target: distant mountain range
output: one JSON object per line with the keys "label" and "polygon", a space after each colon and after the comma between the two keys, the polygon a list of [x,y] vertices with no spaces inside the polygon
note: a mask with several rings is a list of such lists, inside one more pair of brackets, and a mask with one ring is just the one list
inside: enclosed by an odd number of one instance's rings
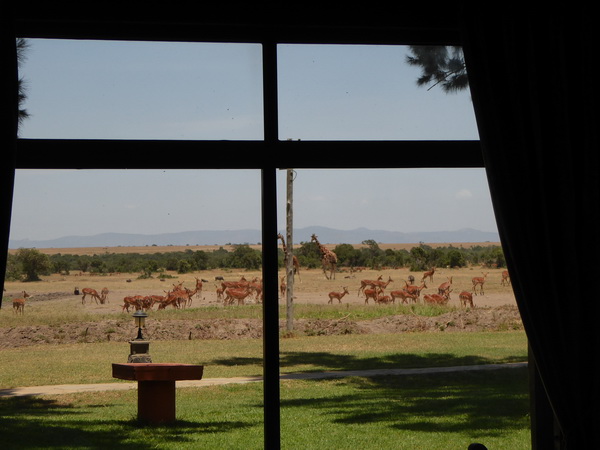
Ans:
{"label": "distant mountain range", "polygon": [[[258,244],[262,242],[261,230],[246,229],[244,230],[218,230],[194,231],[148,235],[140,234],[112,233],[106,233],[89,236],[69,236],[48,240],[9,240],[9,249],[28,248],[67,248],[90,247],[157,246],[214,245],[239,244]],[[341,230],[317,226],[294,229],[293,235],[294,245],[304,242],[309,242],[312,234],[316,234],[321,244],[359,244],[366,240],[372,240],[381,244],[418,243],[457,243],[480,242],[499,242],[499,236],[497,232],[488,232],[467,228],[454,231],[422,232],[400,232],[359,228],[351,230]],[[280,232],[285,236],[285,229]]]}

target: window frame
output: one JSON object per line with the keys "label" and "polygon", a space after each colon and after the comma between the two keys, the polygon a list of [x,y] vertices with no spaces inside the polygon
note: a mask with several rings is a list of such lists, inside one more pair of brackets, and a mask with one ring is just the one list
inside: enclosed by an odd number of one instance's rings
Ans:
{"label": "window frame", "polygon": [[[135,19],[97,15],[93,17],[71,17],[55,10],[51,15],[38,10],[13,18],[14,37],[32,38],[247,43],[261,44],[263,51],[264,140],[260,141],[89,140],[37,139],[16,139],[13,170],[18,169],[177,169],[259,169],[262,175],[262,227],[263,275],[265,294],[263,305],[264,420],[264,440],[266,448],[280,448],[279,342],[277,254],[277,214],[276,175],[278,170],[286,168],[441,168],[484,168],[479,141],[290,141],[278,139],[277,78],[277,44],[438,45],[460,45],[460,34],[448,18],[449,12],[439,11],[438,15],[424,14],[406,14],[406,19],[394,18],[394,23],[384,23],[382,19],[343,22],[311,17],[312,22],[290,21],[289,16],[273,16],[270,22],[231,16],[229,10],[226,21],[206,19],[201,23],[168,14],[142,16],[136,11]],[[382,155],[377,161],[365,161],[351,156],[367,153]],[[166,161],[158,155],[180,155]],[[341,163],[339,158],[331,155],[349,154]],[[5,219],[10,224],[10,204]],[[224,161],[222,154],[233,155]]]}

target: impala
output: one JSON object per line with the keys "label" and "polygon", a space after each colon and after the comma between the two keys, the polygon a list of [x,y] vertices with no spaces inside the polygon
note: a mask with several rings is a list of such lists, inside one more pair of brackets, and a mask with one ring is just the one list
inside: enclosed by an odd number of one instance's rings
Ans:
{"label": "impala", "polygon": [[474,277],[472,278],[472,282],[473,286],[472,291],[476,296],[477,294],[477,286],[481,287],[480,288],[480,294],[483,295],[484,291],[483,286],[488,273],[486,272],[487,273],[483,273],[483,277]]}
{"label": "impala", "polygon": [[340,302],[341,304],[341,299],[347,294],[349,294],[347,287],[343,287],[343,291],[341,292],[337,292],[333,291],[328,294],[329,298],[328,304],[332,304],[333,299],[337,299],[339,304]]}

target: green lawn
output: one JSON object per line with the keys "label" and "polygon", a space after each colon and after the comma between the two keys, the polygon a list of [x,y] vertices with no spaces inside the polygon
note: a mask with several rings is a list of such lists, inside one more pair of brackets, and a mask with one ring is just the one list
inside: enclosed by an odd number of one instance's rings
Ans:
{"label": "green lawn", "polygon": [[[491,371],[411,376],[359,377],[314,381],[282,381],[281,386],[281,441],[283,449],[466,449],[470,442],[483,442],[491,449],[530,449],[528,408],[527,369],[519,368]],[[143,427],[136,424],[136,393],[132,391],[66,395],[37,398],[0,399],[0,431],[5,449],[39,448],[56,448],[85,449],[94,448],[171,449],[263,449],[263,432],[262,383],[178,389],[177,423],[167,427]]]}
{"label": "green lawn", "polygon": [[[518,362],[527,360],[527,341],[523,331],[456,333],[412,333],[305,337],[280,339],[280,365],[282,373],[391,368],[413,368]],[[119,382],[112,378],[111,363],[126,363],[129,352],[129,343],[110,342],[64,345],[45,345],[0,351],[0,388],[44,385]],[[150,352],[154,362],[173,362],[205,365],[205,378],[262,375],[262,341],[255,339],[158,341],[150,343]]]}
{"label": "green lawn", "polygon": [[[522,367],[481,372],[475,371],[439,374],[365,377],[317,380],[285,380],[281,382],[281,441],[283,449],[466,449],[469,443],[477,441],[487,444],[490,449],[530,449],[530,436],[527,370]],[[166,427],[142,427],[136,421],[136,391],[106,392],[23,398],[0,398],[0,432],[3,449],[41,448],[210,449],[263,449],[263,387],[261,382],[252,384],[180,388],[177,392],[177,424]],[[391,368],[413,368],[505,363],[527,361],[527,340],[523,331],[474,333],[418,333],[293,337],[280,339],[280,365],[282,373]],[[128,343],[111,342],[94,344],[48,345],[0,351],[0,387],[74,383],[121,382],[111,377],[111,362],[126,362],[129,351]],[[155,341],[150,348],[154,362],[172,362],[204,364],[206,377],[262,376],[262,341],[254,339],[211,341]]]}

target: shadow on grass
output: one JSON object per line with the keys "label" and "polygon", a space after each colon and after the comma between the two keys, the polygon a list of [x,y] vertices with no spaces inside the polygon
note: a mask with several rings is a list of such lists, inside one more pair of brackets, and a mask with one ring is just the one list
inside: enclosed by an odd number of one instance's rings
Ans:
{"label": "shadow on grass", "polygon": [[319,380],[324,386],[323,395],[297,399],[282,400],[281,408],[308,408],[324,416],[333,423],[353,425],[367,425],[371,423],[378,423],[396,430],[431,433],[457,433],[468,434],[476,432],[483,437],[499,437],[512,432],[517,432],[529,429],[529,409],[528,376],[526,367],[486,371],[476,371],[434,374],[356,377],[334,380]]}
{"label": "shadow on grass", "polygon": [[[528,428],[528,401],[527,368],[512,368],[493,371],[368,377],[355,377],[331,380],[303,381],[310,388],[300,399],[282,396],[281,407],[299,411],[304,417],[307,412],[318,414],[331,424],[354,426],[377,424],[393,430],[420,433],[468,433],[477,429],[480,436],[502,436],[509,431],[521,431]],[[82,406],[34,397],[0,398],[0,432],[2,449],[21,449],[46,447],[147,449],[156,447],[156,442],[182,444],[195,440],[196,435],[226,433],[257,427],[257,421],[243,418],[226,421],[178,421],[169,427],[144,427],[132,418],[121,420],[106,416],[101,409],[106,405],[94,403]],[[394,354],[373,358],[367,358],[323,352],[286,352],[281,355],[281,369],[303,367],[305,373],[320,370],[348,370],[473,365],[499,362],[476,356],[457,357],[446,353],[433,353],[425,355]],[[256,364],[255,358],[229,358],[208,364]],[[507,357],[503,362],[521,361],[522,357]]]}
{"label": "shadow on grass", "polygon": [[88,405],[81,407],[33,397],[0,398],[0,436],[2,436],[1,449],[52,448],[78,448],[101,449],[111,448],[138,449],[156,448],[156,442],[167,443],[184,443],[190,441],[190,435],[223,433],[256,426],[252,421],[245,422],[235,421],[228,422],[220,421],[192,422],[179,420],[169,426],[146,426],[140,423],[134,418],[127,420],[116,420],[104,417],[100,414],[96,421],[89,417],[95,415],[90,410],[104,407],[100,405]]}
{"label": "shadow on grass", "polygon": [[[476,355],[459,357],[450,353],[431,353],[423,355],[405,354],[389,354],[378,357],[358,357],[354,355],[345,355],[327,352],[281,352],[280,357],[280,367],[285,373],[286,369],[298,367],[300,369],[293,371],[302,373],[324,371],[339,371],[385,369],[420,368],[460,366],[523,362],[523,355],[508,356],[500,360],[496,359],[492,360]],[[239,366],[244,365],[262,365],[262,358],[231,357],[204,362],[205,365]]]}
{"label": "shadow on grass", "polygon": [[[432,434],[439,433],[477,434],[481,438],[504,438],[509,434],[529,434],[529,396],[527,367],[516,367],[491,371],[472,371],[432,374],[353,377],[326,380],[318,379],[305,381],[318,393],[309,390],[302,398],[286,399],[282,395],[281,408],[297,409],[300,416],[307,410],[320,414],[324,421],[334,424],[360,426],[374,424],[398,431]],[[381,369],[451,367],[523,362],[523,355],[507,356],[501,360],[472,355],[458,357],[449,353],[431,353],[423,355],[395,354],[367,358],[323,352],[282,352],[280,360],[281,372],[308,373],[322,371],[348,371]],[[245,364],[244,358],[233,358],[212,362],[219,364]],[[256,364],[260,362],[254,360],[247,363]]]}

